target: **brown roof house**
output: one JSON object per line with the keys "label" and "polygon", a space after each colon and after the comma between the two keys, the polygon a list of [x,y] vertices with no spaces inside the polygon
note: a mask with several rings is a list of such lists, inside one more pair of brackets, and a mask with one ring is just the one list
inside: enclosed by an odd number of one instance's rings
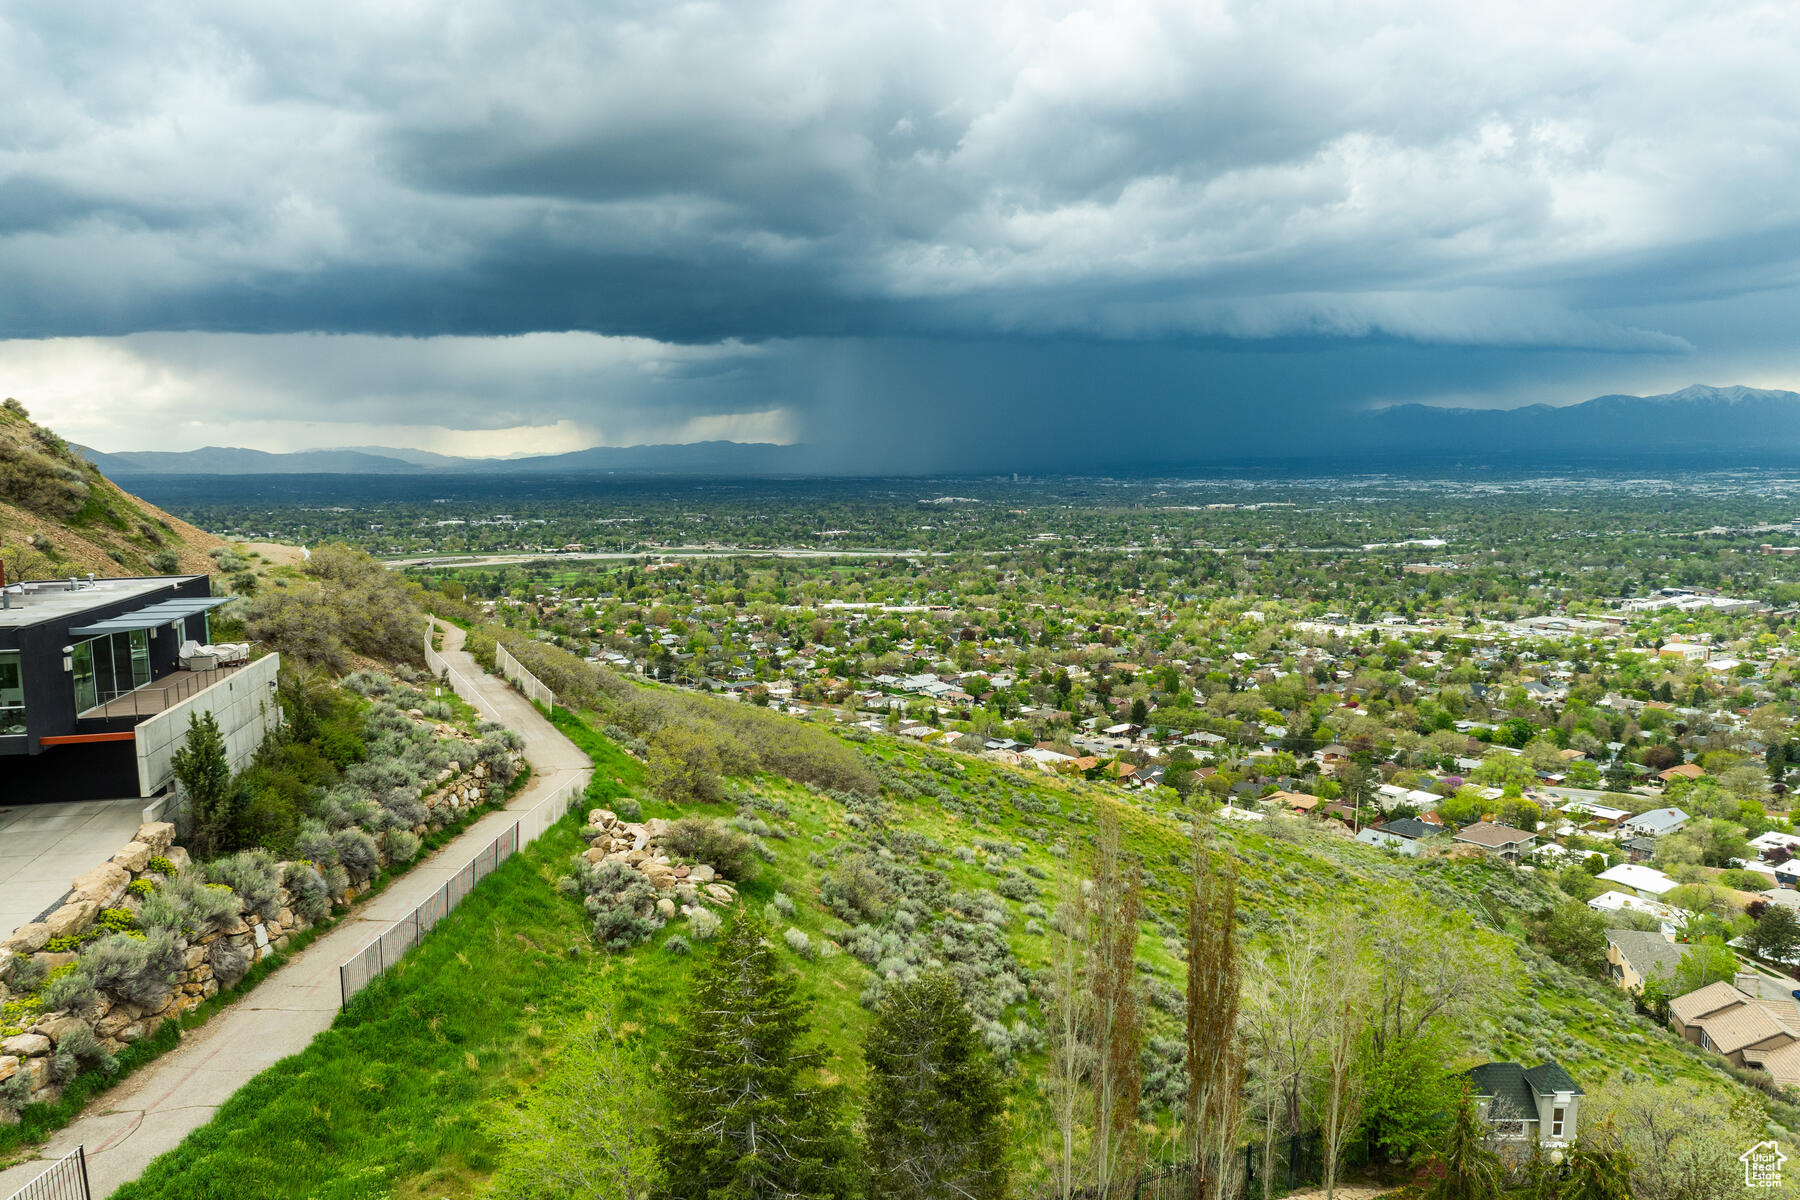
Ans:
{"label": "brown roof house", "polygon": [[1778,1084],[1800,1086],[1800,1009],[1789,995],[1773,998],[1750,994],[1722,980],[1670,1001],[1670,1026],[1686,1040],[1724,1057],[1734,1066],[1765,1069]]}
{"label": "brown roof house", "polygon": [[1454,841],[1477,846],[1510,862],[1516,863],[1522,854],[1535,844],[1536,834],[1493,822],[1481,821],[1463,828],[1454,835]]}

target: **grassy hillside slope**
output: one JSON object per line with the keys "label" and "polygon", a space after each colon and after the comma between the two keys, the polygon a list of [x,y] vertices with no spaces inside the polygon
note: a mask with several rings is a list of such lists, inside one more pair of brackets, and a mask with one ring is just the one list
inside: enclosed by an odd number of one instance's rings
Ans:
{"label": "grassy hillside slope", "polygon": [[[626,1030],[656,1052],[668,1045],[693,968],[710,950],[698,940],[683,954],[669,942],[690,930],[678,919],[636,948],[612,955],[594,944],[579,899],[556,888],[580,842],[579,811],[499,872],[397,969],[359,996],[331,1032],[236,1095],[214,1120],[118,1195],[130,1199],[243,1195],[330,1197],[456,1197],[480,1195],[507,1154],[516,1119],[568,1042],[599,1006],[617,1004]],[[723,802],[675,807],[651,798],[643,764],[588,720],[558,710],[556,721],[595,758],[592,807],[638,798],[646,817],[703,814],[728,818],[759,836],[764,860],[741,900],[768,913],[775,931],[803,930],[814,952],[784,953],[800,976],[831,1077],[859,1090],[865,1073],[859,1050],[883,976],[935,957],[961,975],[1010,1084],[1011,1143],[1021,1184],[1040,1178],[1046,1114],[1040,974],[1051,949],[1045,929],[1059,870],[1088,844],[1098,804],[1115,803],[1118,792],[874,737],[852,747],[882,784],[878,802],[763,775],[733,778]],[[1240,873],[1241,929],[1253,943],[1296,913],[1334,919],[1401,899],[1469,918],[1474,933],[1516,960],[1527,984],[1516,998],[1497,1000],[1462,1023],[1452,1052],[1459,1066],[1494,1058],[1531,1063],[1555,1056],[1594,1097],[1638,1079],[1733,1103],[1766,1104],[1702,1054],[1636,1014],[1612,987],[1561,968],[1534,950],[1520,921],[1554,892],[1549,881],[1495,863],[1403,860],[1304,826],[1248,826],[1202,817],[1216,852],[1234,860]],[[1179,936],[1189,814],[1163,804],[1128,801],[1119,807],[1131,850],[1143,863],[1148,894],[1139,954],[1150,1005],[1147,1151],[1168,1152],[1165,1102],[1177,1095],[1182,973]],[[850,866],[867,871],[883,895],[867,919],[845,919],[841,885]]]}
{"label": "grassy hillside slope", "polygon": [[91,573],[107,577],[212,570],[207,552],[226,543],[123,491],[77,454],[58,435],[32,422],[24,406],[10,399],[0,405],[0,559],[4,559],[9,580]]}

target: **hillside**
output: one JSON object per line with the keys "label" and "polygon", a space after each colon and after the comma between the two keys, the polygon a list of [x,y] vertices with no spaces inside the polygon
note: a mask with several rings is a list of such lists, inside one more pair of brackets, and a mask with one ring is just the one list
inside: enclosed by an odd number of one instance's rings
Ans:
{"label": "hillside", "polygon": [[[1169,795],[1135,796],[874,735],[837,736],[768,712],[599,679],[598,707],[554,719],[596,762],[587,802],[447,921],[424,946],[355,999],[333,1032],[231,1100],[212,1123],[120,1194],[135,1199],[213,1194],[235,1183],[271,1196],[521,1196],[533,1162],[584,1153],[589,1125],[553,1107],[598,1013],[630,1037],[663,1075],[697,969],[713,952],[704,923],[691,915],[622,914],[573,859],[595,832],[579,829],[589,805],[641,818],[709,818],[753,843],[755,868],[740,872],[739,899],[766,921],[812,1015],[809,1043],[822,1051],[821,1079],[847,1087],[853,1110],[867,1083],[861,1046],[883,989],[938,965],[962,985],[988,1051],[1005,1072],[1009,1150],[1018,1195],[1044,1195],[1053,1117],[1048,1086],[1059,880],[1087,867],[1100,818],[1113,813],[1146,890],[1136,949],[1145,1007],[1141,1148],[1151,1161],[1170,1154],[1171,1114],[1182,1093],[1183,925],[1190,829],[1203,829],[1215,862],[1236,870],[1243,952],[1254,961],[1296,928],[1362,945],[1400,981],[1396,1003],[1426,1032],[1408,1035],[1427,1056],[1410,1064],[1421,1075],[1492,1060],[1561,1063],[1600,1111],[1629,1113],[1634,1102],[1727,1139],[1767,1131],[1786,1140],[1792,1112],[1745,1086],[1701,1052],[1635,1012],[1614,987],[1546,958],[1527,924],[1530,914],[1562,898],[1549,876],[1470,859],[1401,860],[1300,821],[1247,825],[1196,812]],[[674,803],[667,798],[671,750],[698,746],[664,731],[643,740],[612,722],[663,714],[705,740],[732,742],[737,763],[715,792]],[[1282,1069],[1254,1038],[1263,1013],[1283,1011],[1281,999],[1252,986],[1244,996],[1249,1054],[1244,1139],[1253,1141]],[[801,747],[758,739],[790,729]],[[1417,1094],[1410,1077],[1387,1096]],[[1448,963],[1478,966],[1457,981]]]}
{"label": "hillside", "polygon": [[10,398],[0,408],[0,557],[5,561],[8,580],[91,573],[108,577],[212,570],[208,552],[226,543],[121,490],[54,433],[32,422],[25,407]]}

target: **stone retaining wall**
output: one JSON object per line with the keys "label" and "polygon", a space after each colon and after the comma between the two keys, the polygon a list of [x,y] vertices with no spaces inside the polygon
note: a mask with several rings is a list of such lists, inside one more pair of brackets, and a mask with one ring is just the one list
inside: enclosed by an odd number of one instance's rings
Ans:
{"label": "stone retaining wall", "polygon": [[[294,896],[284,886],[279,893],[279,912],[271,918],[258,914],[239,896],[235,923],[176,943],[184,958],[180,977],[150,1003],[136,1003],[101,992],[97,1002],[78,1012],[42,1012],[22,1031],[0,1041],[0,1086],[22,1071],[30,1080],[27,1103],[55,1099],[66,1081],[55,1079],[52,1067],[56,1047],[79,1028],[91,1031],[106,1050],[116,1052],[157,1032],[164,1022],[182,1016],[225,987],[234,985],[263,957],[288,948],[291,938],[313,924],[295,908]],[[188,851],[174,844],[175,826],[167,822],[146,823],[112,858],[73,880],[68,898],[42,921],[22,926],[0,943],[0,1002],[18,998],[8,986],[27,972],[47,974],[78,959],[78,951],[49,949],[53,940],[78,937],[93,929],[106,909],[122,908],[141,915],[144,898],[130,891],[132,883],[146,879],[159,886],[167,882],[162,865],[179,874],[191,869]],[[446,827],[486,801],[496,788],[487,765],[478,761],[466,769],[454,761],[438,777],[422,800],[428,815],[413,831],[421,835]],[[337,907],[351,904],[364,888],[348,887],[331,897]],[[474,742],[453,726],[439,725],[438,735]],[[384,834],[378,840],[381,868],[389,866]],[[516,771],[524,762],[522,752],[510,754]],[[289,863],[276,865],[284,881]]]}

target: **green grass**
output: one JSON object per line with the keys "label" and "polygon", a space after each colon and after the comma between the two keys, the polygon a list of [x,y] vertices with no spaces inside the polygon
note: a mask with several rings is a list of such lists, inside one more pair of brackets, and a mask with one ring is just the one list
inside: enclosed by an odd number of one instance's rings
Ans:
{"label": "green grass", "polygon": [[[653,1053],[667,1046],[693,965],[709,952],[703,943],[686,959],[667,954],[662,943],[686,927],[679,920],[628,954],[608,955],[594,948],[579,902],[556,891],[587,809],[637,795],[647,816],[728,815],[749,805],[786,836],[766,840],[773,856],[740,891],[744,903],[759,908],[780,889],[796,902],[792,923],[819,944],[843,928],[819,901],[819,883],[829,867],[865,838],[835,799],[781,779],[735,780],[732,804],[678,808],[644,794],[641,766],[577,716],[558,709],[551,718],[596,764],[584,804],[532,847],[511,859],[394,970],[373,985],[306,1051],[263,1074],[120,1197],[456,1197],[476,1195],[501,1158],[510,1117],[557,1053],[559,1033],[581,1017],[602,982]],[[1247,930],[1267,929],[1289,912],[1350,904],[1373,894],[1421,893],[1447,908],[1463,908],[1516,942],[1533,982],[1517,1004],[1480,1015],[1464,1032],[1458,1062],[1498,1058],[1535,1063],[1547,1048],[1593,1093],[1628,1066],[1639,1075],[1693,1087],[1741,1089],[1714,1061],[1633,1013],[1614,989],[1535,957],[1520,919],[1550,893],[1547,879],[1484,863],[1403,860],[1318,832],[1292,842],[1223,822],[1213,828],[1214,847],[1237,864]],[[1182,962],[1164,940],[1180,927],[1187,844],[1179,808],[1084,781],[1057,779],[876,738],[863,749],[926,793],[891,799],[890,827],[934,840],[919,859],[958,890],[994,889],[998,874],[955,853],[985,841],[1015,847],[1005,864],[1038,871],[1039,902],[1048,907],[1063,848],[1081,851],[1101,796],[1119,799],[1127,838],[1148,871],[1140,953],[1158,983],[1179,990]],[[870,972],[845,953],[808,962],[793,956],[830,1074],[857,1093],[863,1084],[860,1042],[871,1018],[858,1000]],[[1047,1116],[1037,1086],[1042,1054],[1018,1058],[1009,1117],[1020,1176],[1030,1176]],[[1026,929],[1025,900],[1006,900],[1012,954],[1029,970],[1047,964],[1049,943]],[[1151,1033],[1176,1036],[1176,1016],[1151,1008]]]}

